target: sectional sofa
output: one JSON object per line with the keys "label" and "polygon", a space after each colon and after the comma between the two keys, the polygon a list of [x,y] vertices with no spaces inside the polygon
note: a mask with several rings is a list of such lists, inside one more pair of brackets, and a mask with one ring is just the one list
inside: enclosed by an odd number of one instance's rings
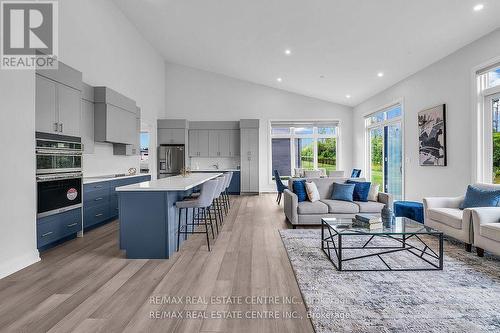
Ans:
{"label": "sectional sofa", "polygon": [[[313,178],[305,180],[316,183],[320,196],[320,200],[315,202],[305,201],[299,203],[297,195],[288,189],[284,191],[284,211],[287,218],[294,228],[298,225],[320,225],[322,217],[351,218],[359,213],[368,213],[376,215],[380,215],[382,208],[387,204],[392,208],[393,199],[392,195],[385,193],[379,193],[377,201],[360,202],[356,201],[352,202],[335,200],[330,199],[332,192],[334,183],[344,183],[350,178]],[[294,178],[289,181],[289,189],[293,189],[292,185]],[[357,181],[366,181],[362,178],[351,179]]]}

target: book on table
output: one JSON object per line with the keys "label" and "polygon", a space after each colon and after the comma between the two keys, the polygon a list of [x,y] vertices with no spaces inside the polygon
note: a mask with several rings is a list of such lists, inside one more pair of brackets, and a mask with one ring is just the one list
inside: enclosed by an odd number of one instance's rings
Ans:
{"label": "book on table", "polygon": [[365,223],[371,224],[375,224],[382,223],[381,217],[375,215],[369,214],[356,214],[355,216],[355,220]]}
{"label": "book on table", "polygon": [[380,221],[376,223],[370,223],[359,220],[355,218],[353,218],[353,226],[358,226],[367,228],[370,230],[379,229],[383,228],[383,223]]}

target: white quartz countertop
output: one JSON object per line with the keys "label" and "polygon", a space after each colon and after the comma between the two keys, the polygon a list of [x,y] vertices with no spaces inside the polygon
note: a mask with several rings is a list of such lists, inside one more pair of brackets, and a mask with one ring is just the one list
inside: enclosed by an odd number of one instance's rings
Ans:
{"label": "white quartz countertop", "polygon": [[137,174],[133,175],[129,175],[121,176],[116,177],[112,175],[110,175],[98,176],[83,177],[83,184],[88,184],[98,182],[109,181],[123,179],[124,179],[145,176],[151,175],[149,174]]}
{"label": "white quartz countertop", "polygon": [[221,173],[193,173],[186,177],[180,176],[175,176],[134,184],[115,188],[117,192],[130,191],[185,191],[204,183],[209,180],[213,179],[223,174]]}
{"label": "white quartz countertop", "polygon": [[240,170],[241,169],[230,168],[218,169],[202,168],[200,169],[192,169],[191,172],[231,172],[229,171],[235,172],[239,172]]}

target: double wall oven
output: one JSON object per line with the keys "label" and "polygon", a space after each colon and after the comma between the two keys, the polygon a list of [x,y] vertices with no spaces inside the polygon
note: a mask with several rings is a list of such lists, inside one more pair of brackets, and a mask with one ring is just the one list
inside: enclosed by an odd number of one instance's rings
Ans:
{"label": "double wall oven", "polygon": [[37,217],[39,218],[68,211],[82,206],[82,146],[80,138],[54,135],[41,133],[37,133],[36,138],[36,168],[37,190]]}

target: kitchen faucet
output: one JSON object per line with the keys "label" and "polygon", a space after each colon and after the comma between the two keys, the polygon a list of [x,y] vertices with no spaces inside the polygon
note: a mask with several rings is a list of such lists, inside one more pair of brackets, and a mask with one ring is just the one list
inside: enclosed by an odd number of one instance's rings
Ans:
{"label": "kitchen faucet", "polygon": [[212,165],[213,168],[214,166],[217,171],[219,168],[219,164],[217,161],[216,163]]}

